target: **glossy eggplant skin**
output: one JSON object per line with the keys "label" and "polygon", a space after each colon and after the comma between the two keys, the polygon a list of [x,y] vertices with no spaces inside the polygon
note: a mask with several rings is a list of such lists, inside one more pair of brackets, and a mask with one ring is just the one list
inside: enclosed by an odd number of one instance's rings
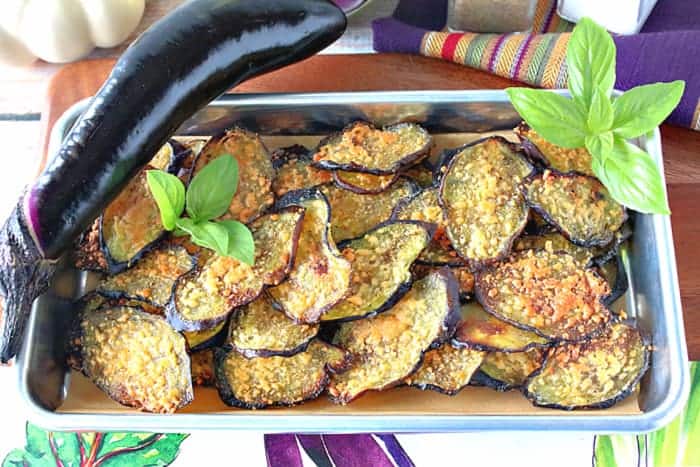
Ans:
{"label": "glossy eggplant skin", "polygon": [[184,4],[156,23],[129,47],[117,63],[109,77],[65,139],[58,153],[53,156],[0,231],[0,306],[3,316],[0,361],[7,363],[17,352],[33,299],[47,289],[54,268],[51,259],[57,258],[150,159],[185,120],[220,94],[244,80],[311,56],[336,40],[345,31],[346,19],[341,10],[327,0],[194,0]]}

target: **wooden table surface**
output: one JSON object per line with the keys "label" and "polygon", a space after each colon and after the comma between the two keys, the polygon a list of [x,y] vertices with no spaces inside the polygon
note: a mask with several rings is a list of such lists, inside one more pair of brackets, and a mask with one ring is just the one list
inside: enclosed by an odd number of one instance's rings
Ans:
{"label": "wooden table surface", "polygon": [[[375,55],[333,55],[317,56],[303,62],[247,82],[236,88],[234,92],[311,92],[334,91],[463,89],[498,89],[514,84],[508,80],[439,60],[406,55],[379,54]],[[681,292],[690,360],[700,360],[700,249],[697,242],[700,237],[700,133],[664,125],[661,132],[669,194]],[[91,60],[68,65],[56,73],[49,84],[46,101],[41,113],[41,126],[45,148],[47,131],[64,110],[77,101],[95,93],[112,67],[113,60]]]}

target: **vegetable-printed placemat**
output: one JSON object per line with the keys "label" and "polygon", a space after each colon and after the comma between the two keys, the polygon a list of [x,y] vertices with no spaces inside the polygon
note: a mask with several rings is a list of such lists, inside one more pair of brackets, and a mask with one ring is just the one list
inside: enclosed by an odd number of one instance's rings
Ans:
{"label": "vegetable-printed placemat", "polygon": [[354,467],[375,466],[429,466],[447,462],[451,465],[475,465],[537,467],[555,466],[634,467],[700,466],[700,362],[692,362],[691,367],[692,388],[688,404],[680,416],[662,430],[646,435],[578,435],[573,433],[509,433],[417,434],[396,435],[379,433],[371,434],[321,435],[267,434],[243,432],[198,432],[193,434],[50,432],[25,421],[26,417],[16,391],[16,375],[10,371],[0,372],[0,411],[3,415],[0,442],[0,452],[5,457],[1,466],[82,467],[139,466],[267,465],[275,467],[318,466]]}

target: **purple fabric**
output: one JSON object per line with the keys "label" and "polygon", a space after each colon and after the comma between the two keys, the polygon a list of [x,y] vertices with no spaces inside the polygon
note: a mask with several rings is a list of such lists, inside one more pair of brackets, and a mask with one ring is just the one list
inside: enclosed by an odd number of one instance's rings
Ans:
{"label": "purple fabric", "polygon": [[333,467],[333,463],[328,454],[321,435],[304,435],[298,434],[297,439],[306,453],[318,467]]}
{"label": "purple fabric", "polygon": [[378,434],[376,435],[384,444],[386,449],[390,454],[398,467],[415,467],[415,465],[393,434]]}
{"label": "purple fabric", "polygon": [[618,36],[614,38],[617,48],[617,76],[616,87],[625,90],[640,85],[660,81],[685,80],[686,88],[683,98],[668,120],[671,123],[684,126],[692,126],[693,115],[700,98],[700,30],[637,34],[630,36]]}
{"label": "purple fabric", "polygon": [[[693,115],[700,99],[700,0],[660,0],[647,21],[642,33],[628,36],[618,36],[614,37],[617,47],[617,88],[625,90],[638,85],[661,81],[686,80],[686,89],[681,103],[668,119],[669,123],[694,128]],[[447,0],[402,0],[397,8],[394,17],[378,19],[373,22],[374,47],[377,52],[393,52],[419,54],[423,35],[432,30],[441,30],[444,23]]]}
{"label": "purple fabric", "polygon": [[278,434],[270,435],[266,434],[264,437],[264,443],[268,467],[303,467],[303,462],[294,434]]}
{"label": "purple fabric", "polygon": [[367,466],[378,467],[393,467],[394,465],[374,439],[370,434],[341,434],[337,435],[323,435],[326,448],[336,467],[363,467]]}

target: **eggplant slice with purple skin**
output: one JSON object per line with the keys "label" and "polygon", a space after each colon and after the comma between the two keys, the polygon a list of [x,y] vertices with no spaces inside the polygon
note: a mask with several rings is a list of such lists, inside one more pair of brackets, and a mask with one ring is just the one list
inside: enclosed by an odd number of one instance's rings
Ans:
{"label": "eggplant slice with purple skin", "polygon": [[221,217],[227,219],[234,219],[246,223],[262,214],[274,201],[272,186],[274,175],[270,154],[258,135],[240,128],[234,128],[227,131],[221,136],[212,137],[197,157],[194,164],[193,177],[211,161],[224,154],[231,154],[238,162],[238,187],[227,212]]}
{"label": "eggplant slice with purple skin", "polygon": [[434,225],[415,221],[390,221],[373,229],[360,238],[351,241],[345,244],[341,254],[351,262],[350,288],[347,297],[324,313],[321,318],[322,321],[343,321],[359,319],[378,314],[392,307],[409,289],[412,281],[411,266],[420,253],[430,242],[435,229]]}
{"label": "eggplant slice with purple skin", "polygon": [[447,235],[454,249],[475,269],[497,261],[508,255],[515,239],[527,224],[529,210],[520,188],[522,182],[532,172],[532,168],[522,156],[515,145],[500,137],[491,137],[470,144],[455,151],[440,182],[439,200],[443,210]]}
{"label": "eggplant slice with purple skin", "polygon": [[332,172],[332,177],[335,184],[341,188],[360,194],[377,194],[387,190],[391,186],[399,179],[399,173],[388,174],[384,175],[376,175],[359,172],[353,172],[337,170]]}
{"label": "eggplant slice with purple skin", "polygon": [[560,147],[546,141],[525,123],[523,122],[514,130],[521,142],[523,149],[530,159],[538,165],[564,174],[573,173],[579,173],[594,176],[591,166],[592,159],[590,153],[584,148],[569,149]]}
{"label": "eggplant slice with purple skin", "polygon": [[211,328],[200,331],[184,332],[182,334],[185,338],[190,352],[197,352],[212,347],[220,345],[225,339],[226,334],[225,330],[227,322],[223,320],[222,322]]}
{"label": "eggplant slice with purple skin", "polygon": [[190,354],[191,368],[191,374],[192,384],[195,386],[203,386],[207,387],[215,385],[214,356],[214,350],[210,349],[204,349]]}
{"label": "eggplant slice with purple skin", "polygon": [[545,249],[549,251],[563,251],[573,256],[582,267],[588,267],[592,265],[593,260],[598,254],[602,254],[604,250],[597,248],[588,248],[577,245],[571,242],[565,237],[557,232],[552,232],[536,235],[525,235],[518,238],[513,245],[513,251]]}
{"label": "eggplant slice with purple skin", "polygon": [[425,189],[407,198],[400,200],[391,214],[391,219],[408,220],[414,220],[432,223],[437,225],[437,230],[430,245],[422,252],[418,259],[418,263],[433,266],[459,266],[465,264],[463,260],[452,247],[449,239],[446,234],[442,208],[439,204],[438,199],[439,187],[434,186]]}
{"label": "eggplant slice with purple skin", "polygon": [[561,175],[549,172],[529,178],[524,190],[529,204],[535,210],[572,242],[585,247],[605,246],[611,243],[616,233],[628,218],[624,207],[615,201],[605,187],[596,178],[579,175]]}
{"label": "eggplant slice with purple skin", "polygon": [[287,206],[262,216],[250,223],[250,228],[255,244],[255,261],[253,267],[232,257],[221,256],[210,250],[203,250],[200,254],[200,266],[177,279],[166,312],[167,319],[175,329],[181,331],[199,331],[213,327],[226,319],[234,308],[247,304],[259,296],[265,285],[275,285],[281,282],[291,269],[300,240],[300,234],[305,214],[301,207]]}
{"label": "eggplant slice with purple skin", "polygon": [[[34,299],[48,288],[59,258],[186,120],[213,99],[242,81],[311,56],[334,42],[345,30],[346,18],[338,7],[324,0],[195,0],[182,5],[154,24],[125,51],[103,86],[65,138],[59,152],[52,156],[40,176],[27,190],[0,231],[0,312],[2,316],[2,334],[0,338],[0,362],[9,362],[20,348],[25,325]],[[169,70],[166,80],[162,70]]]}
{"label": "eggplant slice with purple skin", "polygon": [[313,339],[317,336],[319,329],[319,324],[297,324],[275,307],[271,298],[264,292],[258,299],[238,309],[232,317],[229,326],[227,344],[246,357],[290,356],[305,350]]}
{"label": "eggplant slice with purple skin", "polygon": [[532,331],[548,339],[556,341],[582,341],[601,333],[612,317],[602,300],[610,293],[608,285],[594,270],[580,267],[574,257],[564,252],[549,252],[545,250],[527,250],[512,254],[509,258],[479,272],[476,277],[476,297],[485,310],[502,320],[522,329]]}
{"label": "eggplant slice with purple skin", "polygon": [[111,398],[124,405],[156,413],[170,413],[190,403],[193,399],[189,357],[186,351],[185,339],[171,328],[162,317],[148,313],[136,307],[116,306],[79,313],[72,329],[68,346],[69,361],[74,369],[80,371]]}
{"label": "eggplant slice with purple skin", "polygon": [[347,372],[333,376],[328,389],[331,398],[335,403],[346,404],[369,390],[383,390],[399,384],[419,366],[426,351],[445,342],[452,336],[458,318],[459,302],[456,280],[449,270],[444,268],[414,282],[411,289],[390,309],[383,313],[367,319],[348,322],[341,324],[333,342],[354,356],[353,364]]}
{"label": "eggplant slice with purple skin", "polygon": [[259,409],[278,406],[292,406],[317,397],[328,385],[332,373],[344,371],[349,364],[350,355],[336,347],[316,339],[312,341],[304,351],[291,356],[277,356],[248,358],[234,350],[215,349],[215,365],[216,383],[221,399],[229,406],[251,409]]}
{"label": "eggplant slice with purple skin", "polygon": [[378,130],[370,123],[359,121],[350,124],[340,132],[323,139],[319,144],[313,156],[313,164],[320,168],[330,170],[341,170],[353,172],[361,172],[376,175],[387,175],[397,173],[427,157],[432,145],[432,138],[426,130],[414,123],[398,123]]}
{"label": "eggplant slice with purple skin", "polygon": [[184,247],[176,245],[172,245],[150,251],[132,268],[115,275],[106,277],[96,286],[96,291],[102,295],[115,299],[122,299],[143,301],[157,307],[165,307],[170,299],[173,287],[177,279],[183,275],[193,270],[196,265],[196,259],[190,255]]}
{"label": "eggplant slice with purple skin", "polygon": [[299,206],[305,209],[305,212],[298,244],[298,249],[293,268],[287,280],[269,291],[272,298],[289,318],[299,323],[311,324],[319,322],[323,314],[346,296],[349,290],[351,270],[350,262],[341,255],[336,246],[330,228],[331,208],[322,192],[313,188],[290,192],[277,202],[276,207]]}
{"label": "eggplant slice with purple skin", "polygon": [[528,350],[520,352],[489,352],[484,358],[478,373],[474,377],[475,382],[481,385],[486,386],[499,391],[507,391],[522,388],[530,375],[541,368],[544,362],[546,353],[544,349],[537,348],[533,348]]}
{"label": "eggplant slice with purple skin", "polygon": [[427,158],[420,162],[420,163],[413,166],[404,171],[403,175],[413,180],[422,188],[427,188],[434,185],[434,169]]}
{"label": "eggplant slice with purple skin", "polygon": [[650,354],[647,344],[637,329],[627,323],[621,322],[612,324],[604,335],[582,343],[563,345],[550,350],[540,371],[532,374],[526,383],[524,393],[535,405],[566,410],[589,408],[607,408],[624,399],[632,393],[649,366]]}
{"label": "eggplant slice with purple skin", "polygon": [[332,181],[332,172],[319,169],[311,165],[312,157],[310,150],[303,146],[297,145],[276,149],[272,154],[272,163],[275,170],[275,176],[272,183],[272,190],[276,196],[281,197],[291,191],[308,188],[312,188]]}
{"label": "eggplant slice with purple skin", "polygon": [[457,346],[463,346],[479,350],[505,352],[521,352],[534,347],[542,347],[549,344],[548,340],[532,332],[523,330],[497,318],[491,314],[486,312],[478,302],[469,302],[461,306],[460,313],[460,319],[452,343]]}
{"label": "eggplant slice with purple skin", "polygon": [[470,383],[472,377],[478,369],[482,362],[486,352],[466,347],[454,347],[448,343],[444,343],[439,347],[426,352],[422,362],[416,371],[404,380],[407,385],[416,387],[423,390],[433,390],[446,395],[454,395]]}
{"label": "eggplant slice with purple skin", "polygon": [[399,201],[419,191],[418,186],[410,179],[401,176],[399,181],[383,192],[375,194],[359,194],[339,187],[333,184],[329,184],[319,187],[329,202],[332,214],[331,227],[334,240],[340,243],[347,240],[358,238],[376,226],[389,219],[393,210]]}
{"label": "eggplant slice with purple skin", "polygon": [[[449,267],[449,269],[454,275],[458,284],[460,301],[463,303],[471,301],[473,297],[474,291],[475,276],[469,267],[465,266],[460,266],[458,267]],[[418,260],[411,269],[415,279],[420,279],[435,271],[440,269],[443,267],[437,266],[430,266],[421,264]]]}

